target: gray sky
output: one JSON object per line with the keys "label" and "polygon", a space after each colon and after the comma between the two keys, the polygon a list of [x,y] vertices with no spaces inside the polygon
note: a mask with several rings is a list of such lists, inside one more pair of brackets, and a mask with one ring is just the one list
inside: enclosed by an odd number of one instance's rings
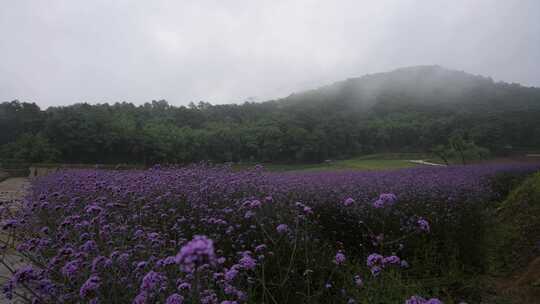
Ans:
{"label": "gray sky", "polygon": [[166,99],[175,106],[201,100],[213,103],[241,102],[250,96],[260,100],[285,96],[292,92],[316,87],[346,78],[413,65],[434,64],[530,86],[540,86],[540,1],[482,0],[414,1],[252,0],[241,1],[229,0],[160,1],[64,0],[0,0],[0,101],[18,100],[35,102],[43,107],[81,102],[103,102],[130,101],[138,104],[155,99]]}

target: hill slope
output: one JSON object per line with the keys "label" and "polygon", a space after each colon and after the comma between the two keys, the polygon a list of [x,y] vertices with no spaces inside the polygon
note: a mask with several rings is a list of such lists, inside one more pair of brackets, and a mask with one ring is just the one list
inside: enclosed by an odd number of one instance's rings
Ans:
{"label": "hill slope", "polygon": [[455,107],[458,112],[463,106],[474,109],[484,106],[490,106],[490,110],[515,110],[540,109],[540,89],[524,87],[517,84],[510,84],[502,82],[496,83],[490,78],[470,74],[460,71],[446,69],[439,66],[415,66],[398,69],[390,72],[373,74],[349,79],[316,89],[291,95],[278,101],[284,106],[293,105],[309,106],[305,103],[318,106],[322,103],[338,103],[367,110],[381,103],[401,105],[419,105],[451,109]]}
{"label": "hill slope", "polygon": [[258,103],[215,105],[203,102],[185,107],[175,107],[162,100],[138,106],[128,103],[88,105],[84,104],[52,108],[42,111],[34,104],[11,102],[0,104],[0,145],[5,144],[1,152],[2,157],[37,161],[52,160],[76,162],[188,162],[204,160],[223,161],[318,161],[377,152],[422,152],[447,141],[450,136],[458,134],[496,153],[515,147],[534,149],[540,148],[540,89],[493,81],[489,78],[446,69],[438,66],[416,66],[344,80],[321,88],[294,94],[282,99]]}

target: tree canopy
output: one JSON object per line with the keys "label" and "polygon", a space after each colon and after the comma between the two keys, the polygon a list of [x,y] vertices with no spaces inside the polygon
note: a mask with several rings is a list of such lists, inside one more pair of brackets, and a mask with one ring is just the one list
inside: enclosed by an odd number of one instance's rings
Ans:
{"label": "tree canopy", "polygon": [[[350,79],[317,89],[291,95],[285,98],[258,103],[215,105],[204,102],[176,107],[164,100],[154,101],[138,106],[130,103],[96,104],[79,103],[74,105],[41,109],[36,104],[17,101],[0,103],[0,158],[19,158],[29,161],[48,161],[106,163],[183,163],[206,160],[219,162],[240,161],[285,161],[314,162],[376,152],[413,152],[430,151],[438,145],[446,145],[458,135],[495,153],[501,153],[512,148],[540,148],[540,89],[498,82],[483,77],[433,66],[421,66]],[[41,147],[30,147],[32,142]]]}

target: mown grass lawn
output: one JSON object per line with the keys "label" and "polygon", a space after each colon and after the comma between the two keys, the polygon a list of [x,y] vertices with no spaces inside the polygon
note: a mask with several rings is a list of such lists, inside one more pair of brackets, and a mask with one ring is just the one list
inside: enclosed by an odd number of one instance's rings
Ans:
{"label": "mown grass lawn", "polygon": [[[344,160],[333,160],[322,163],[312,163],[304,164],[292,163],[288,164],[282,163],[264,163],[262,164],[266,170],[273,171],[316,171],[339,170],[385,170],[407,168],[417,166],[419,165],[412,163],[408,160],[417,159],[422,159],[425,155],[414,153],[392,153],[390,154],[375,154],[362,156]],[[257,165],[254,163],[246,163],[242,164],[237,164],[233,165],[233,168],[240,170],[248,168]]]}

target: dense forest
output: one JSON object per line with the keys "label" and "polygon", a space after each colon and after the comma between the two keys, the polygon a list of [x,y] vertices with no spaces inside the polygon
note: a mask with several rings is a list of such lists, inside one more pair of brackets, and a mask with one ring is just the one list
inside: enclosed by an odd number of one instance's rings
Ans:
{"label": "dense forest", "polygon": [[248,102],[241,104],[214,105],[204,102],[176,107],[164,100],[154,101],[137,106],[131,103],[97,104],[93,105],[85,103],[42,109],[34,103],[15,101],[0,103],[0,158],[36,162],[113,163],[183,163],[206,160],[218,162],[240,161],[281,162],[313,162],[377,152],[424,152],[447,143],[450,137],[457,136],[497,154],[519,149],[534,149],[540,147],[540,89],[493,81],[489,78],[446,69],[436,66],[419,66],[354,78],[313,90],[290,95],[286,98],[258,103]]}

